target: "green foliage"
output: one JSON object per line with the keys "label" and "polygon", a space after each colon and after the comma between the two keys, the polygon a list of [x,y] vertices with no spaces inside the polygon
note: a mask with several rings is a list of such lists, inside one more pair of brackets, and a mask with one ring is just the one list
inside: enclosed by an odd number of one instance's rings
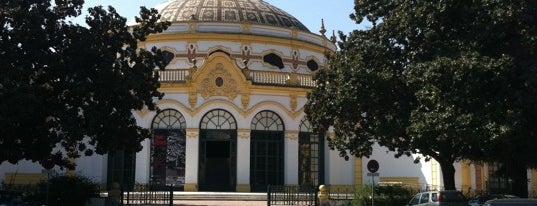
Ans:
{"label": "green foliage", "polygon": [[[38,190],[36,194],[31,198],[38,202],[46,203],[47,198],[49,203],[46,205],[52,206],[75,205],[83,205],[91,198],[100,196],[99,195],[98,185],[94,183],[89,179],[85,177],[79,176],[56,176],[49,179],[48,184],[47,182],[43,182],[38,185]],[[47,195],[47,190],[48,192],[48,198]]]}
{"label": "green foliage", "polygon": [[[375,194],[374,195],[374,205],[383,206],[406,205],[411,198],[412,198],[414,194],[411,189],[399,186],[375,186],[374,190]],[[354,206],[364,206],[371,205],[371,189],[372,189],[371,185],[364,185],[359,189],[355,192],[355,196],[351,204]]]}
{"label": "green foliage", "polygon": [[337,138],[329,138],[329,146],[340,151],[341,156],[368,156],[373,152],[371,147],[375,142],[397,153],[396,157],[418,153],[424,154],[426,160],[433,158],[441,165],[445,189],[455,189],[453,162],[463,159],[508,162],[516,164],[512,168],[536,167],[537,149],[537,129],[534,125],[537,115],[537,1],[518,1],[514,2],[493,0],[455,1],[424,1],[406,0],[394,1],[356,0],[355,13],[350,16],[359,23],[365,20],[374,22],[371,29],[362,31],[356,30],[346,35],[340,34],[339,51],[330,57],[330,68],[319,70],[315,77],[318,86],[309,94],[309,101],[305,108],[309,120],[322,134],[332,125]]}
{"label": "green foliage", "polygon": [[43,0],[31,1],[5,0],[0,5],[0,96],[0,162],[8,161],[14,163],[24,159],[49,164],[72,167],[68,159],[83,155],[102,154],[116,150],[139,151],[141,147],[140,142],[149,137],[149,130],[137,126],[131,111],[143,109],[155,110],[154,100],[163,97],[157,89],[160,85],[155,68],[163,69],[168,62],[164,61],[161,51],[155,48],[147,49],[138,47],[139,41],[144,41],[147,35],[163,31],[170,24],[166,22],[156,22],[159,16],[156,10],[141,8],[137,26],[127,27],[125,18],[120,16],[112,6],[106,10],[101,7],[90,8],[86,18],[87,28],[68,21],[68,17],[79,16],[84,0],[61,0],[57,1]]}

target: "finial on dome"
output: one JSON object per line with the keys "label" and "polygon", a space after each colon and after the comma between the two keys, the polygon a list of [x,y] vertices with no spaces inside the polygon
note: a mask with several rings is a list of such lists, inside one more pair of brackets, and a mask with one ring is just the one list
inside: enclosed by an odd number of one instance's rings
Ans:
{"label": "finial on dome", "polygon": [[324,19],[321,19],[322,23],[321,21],[321,29],[319,31],[324,37],[325,35],[326,30],[324,24]]}
{"label": "finial on dome", "polygon": [[333,29],[332,36],[331,35],[330,40],[332,43],[336,43],[337,39],[335,33],[335,32]]}

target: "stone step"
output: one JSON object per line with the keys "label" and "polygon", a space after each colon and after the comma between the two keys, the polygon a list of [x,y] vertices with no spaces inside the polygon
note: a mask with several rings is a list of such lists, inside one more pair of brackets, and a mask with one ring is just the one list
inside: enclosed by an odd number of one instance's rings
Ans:
{"label": "stone step", "polygon": [[175,191],[173,195],[175,200],[227,200],[250,201],[267,201],[267,193],[251,193],[229,192],[179,192]]}

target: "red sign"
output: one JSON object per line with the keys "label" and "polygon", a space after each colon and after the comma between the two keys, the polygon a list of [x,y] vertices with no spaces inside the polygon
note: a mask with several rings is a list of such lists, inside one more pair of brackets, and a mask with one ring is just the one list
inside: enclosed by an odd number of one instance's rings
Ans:
{"label": "red sign", "polygon": [[376,173],[379,169],[379,163],[375,160],[374,159],[370,160],[367,164],[367,167],[368,171],[372,173]]}

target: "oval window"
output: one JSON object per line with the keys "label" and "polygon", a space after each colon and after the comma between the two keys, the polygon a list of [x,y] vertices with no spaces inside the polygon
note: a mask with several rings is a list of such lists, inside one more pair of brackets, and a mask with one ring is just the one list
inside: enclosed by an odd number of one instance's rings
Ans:
{"label": "oval window", "polygon": [[217,87],[221,87],[223,85],[224,81],[223,81],[222,77],[218,77],[215,79],[215,83]]}
{"label": "oval window", "polygon": [[308,60],[310,61],[307,61],[307,67],[312,71],[316,71],[318,69],[318,65],[316,61],[312,60]]}

